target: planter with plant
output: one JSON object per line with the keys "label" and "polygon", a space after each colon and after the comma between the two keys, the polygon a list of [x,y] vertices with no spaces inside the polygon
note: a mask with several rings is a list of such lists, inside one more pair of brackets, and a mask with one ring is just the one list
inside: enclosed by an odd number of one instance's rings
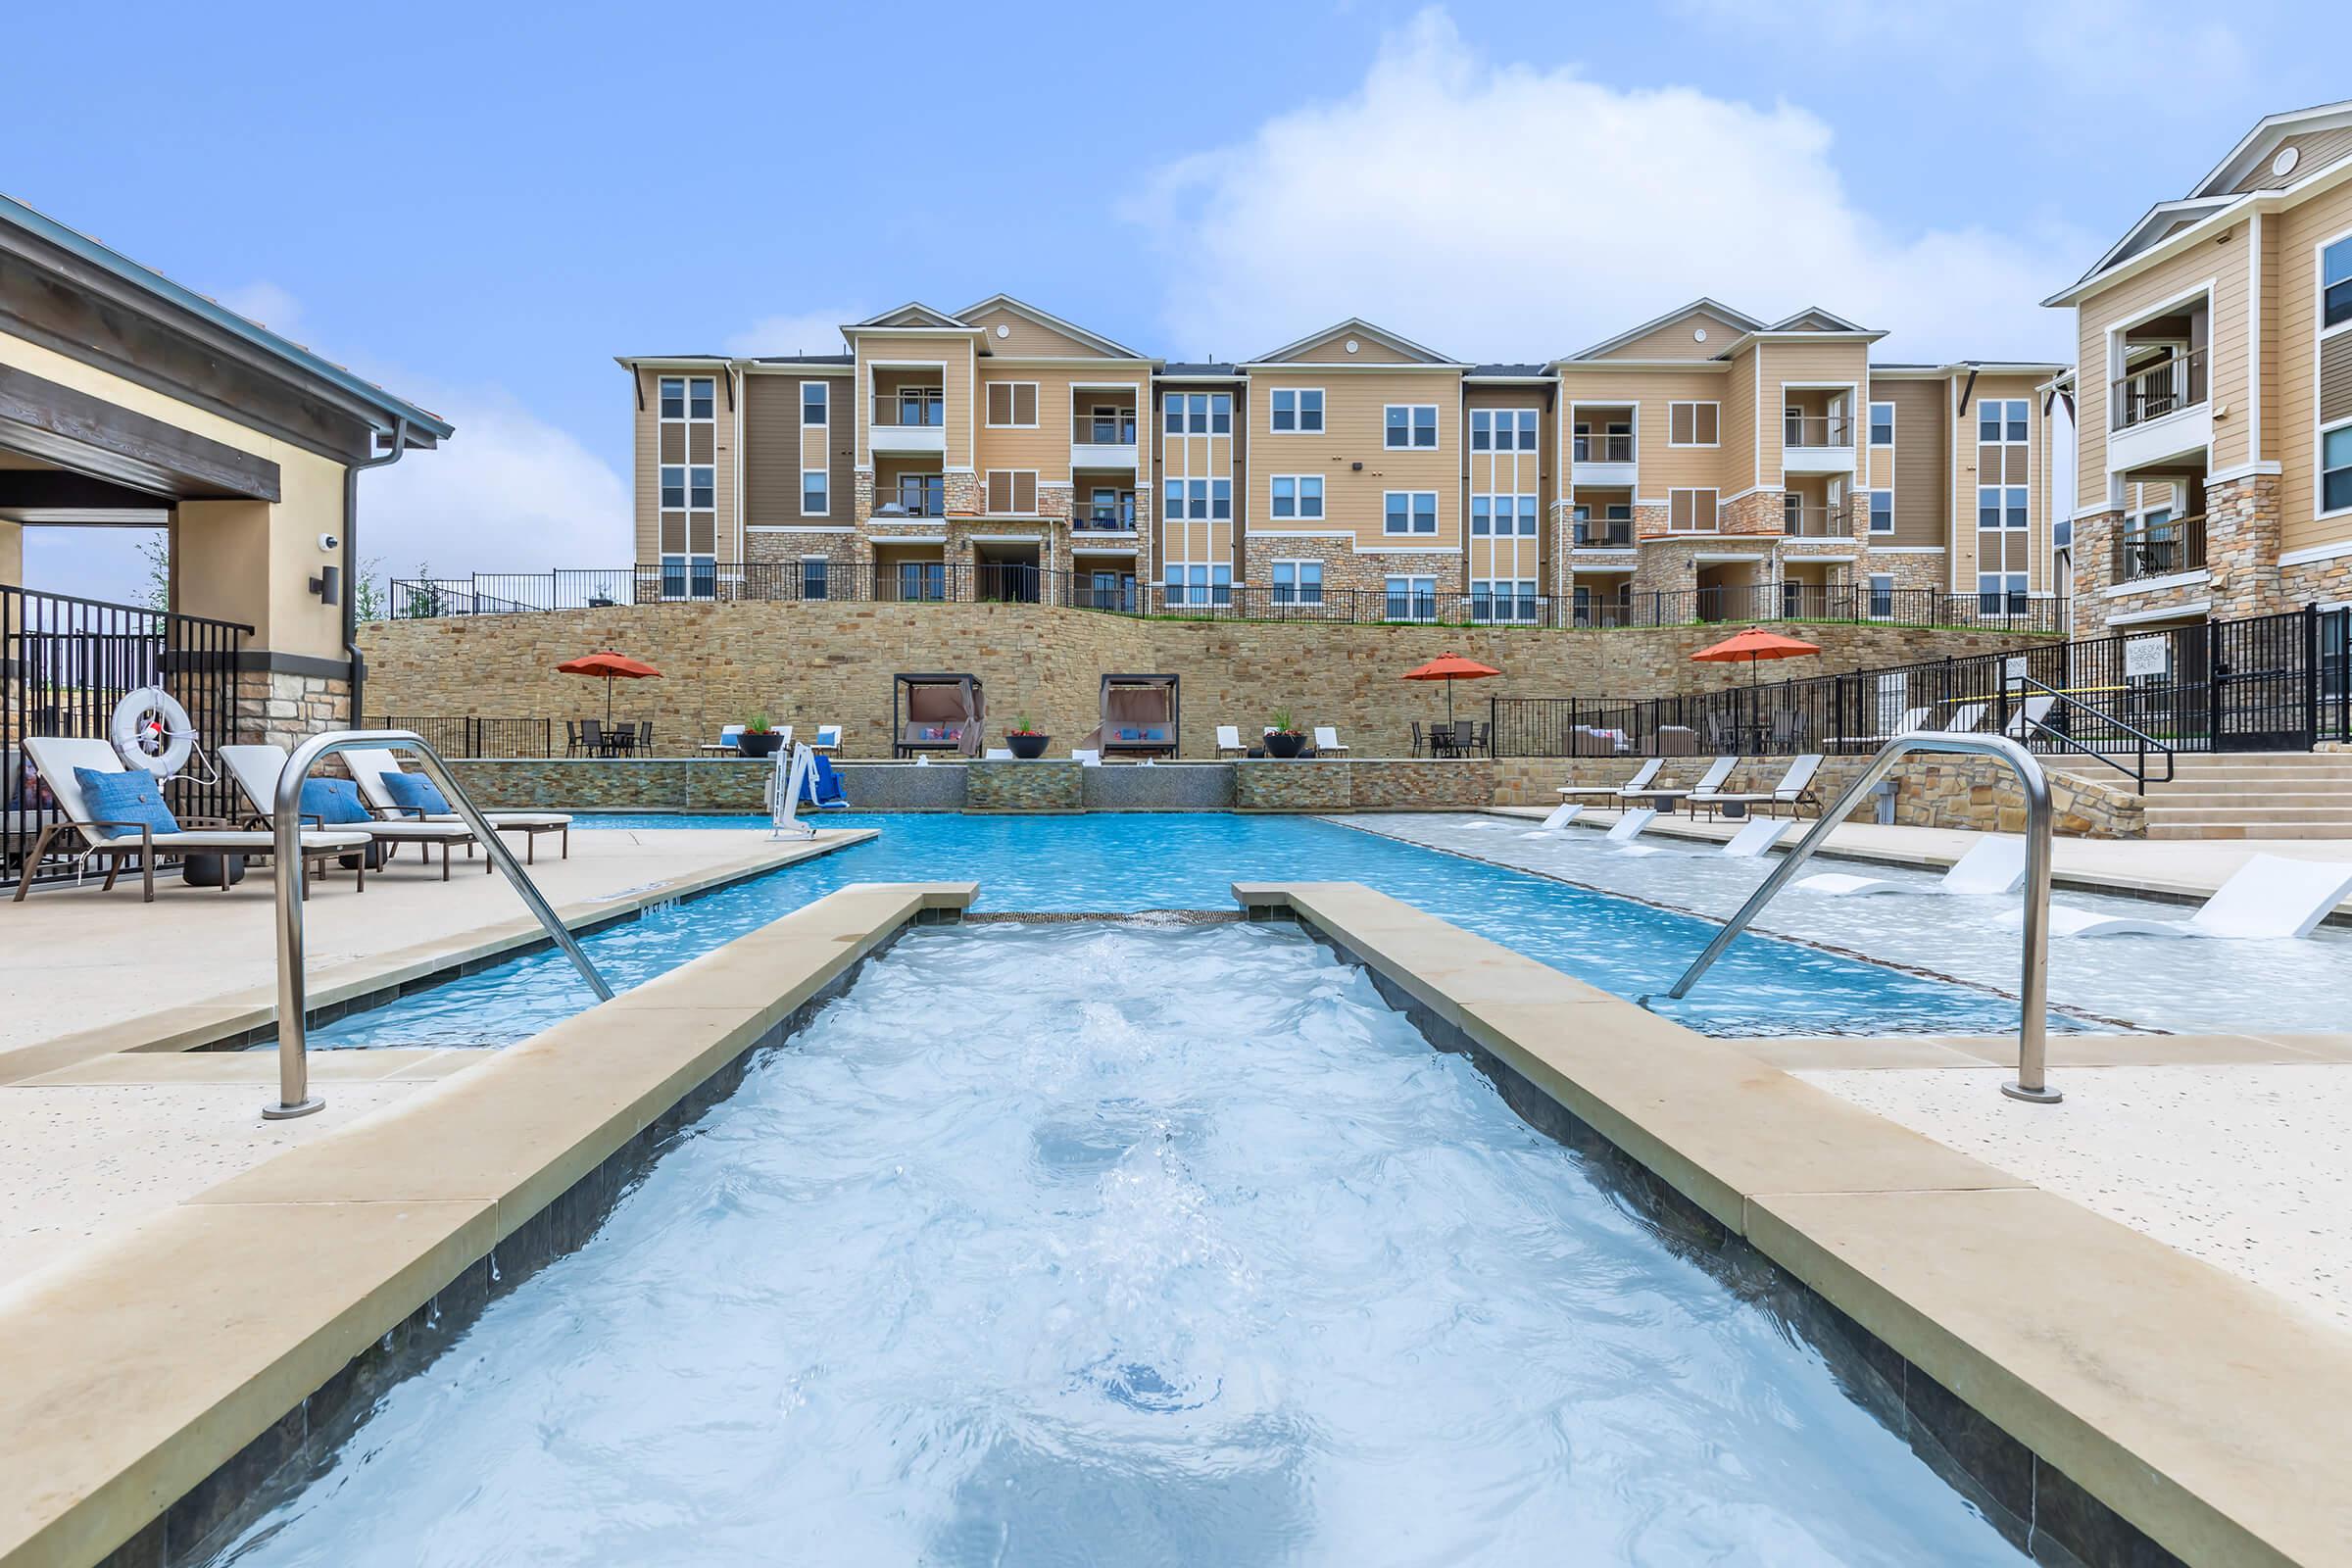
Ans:
{"label": "planter with plant", "polygon": [[1266,731],[1263,738],[1265,752],[1271,757],[1280,760],[1292,760],[1298,756],[1306,744],[1307,735],[1295,725],[1292,714],[1286,710],[1274,714],[1271,725]]}
{"label": "planter with plant", "polygon": [[1026,713],[1016,717],[1013,727],[1005,733],[1006,744],[1017,760],[1035,760],[1042,757],[1051,740],[1050,734],[1034,728]]}
{"label": "planter with plant", "polygon": [[784,737],[764,714],[756,714],[747,721],[737,737],[737,750],[741,756],[758,759],[772,757],[782,746]]}

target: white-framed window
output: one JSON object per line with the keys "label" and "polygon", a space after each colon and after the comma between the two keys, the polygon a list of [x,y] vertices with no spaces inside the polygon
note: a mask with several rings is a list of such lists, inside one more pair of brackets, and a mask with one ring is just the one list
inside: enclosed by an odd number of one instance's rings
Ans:
{"label": "white-framed window", "polygon": [[1387,405],[1384,410],[1384,445],[1389,450],[1433,449],[1438,445],[1438,409],[1436,405]]}
{"label": "white-framed window", "polygon": [[1494,412],[1479,409],[1470,414],[1470,451],[1483,452],[1494,450]]}
{"label": "white-framed window", "polygon": [[672,552],[664,550],[661,562],[662,598],[670,600],[715,598],[716,568],[714,556],[707,552]]}
{"label": "white-framed window", "polygon": [[715,378],[709,376],[680,376],[672,375],[660,378],[660,417],[664,420],[710,421],[715,416]]}
{"label": "white-framed window", "polygon": [[2030,490],[2025,486],[1979,486],[1979,528],[1985,531],[2004,529],[2023,530],[2028,526]]}
{"label": "white-framed window", "polygon": [[1536,451],[1538,446],[1539,413],[1533,409],[1524,409],[1516,412],[1515,420],[1516,450],[1531,453]]}
{"label": "white-framed window", "polygon": [[1185,566],[1171,564],[1165,568],[1169,602],[1199,606],[1229,606],[1232,598],[1231,564],[1193,564]]}
{"label": "white-framed window", "polygon": [[1484,622],[1534,622],[1538,617],[1538,584],[1535,578],[1491,578],[1470,581],[1471,619]]}
{"label": "white-framed window", "polygon": [[1712,401],[1676,401],[1669,404],[1669,422],[1668,443],[1669,447],[1691,447],[1712,448],[1720,446],[1720,404]]}
{"label": "white-framed window", "polygon": [[801,470],[801,514],[805,516],[825,515],[828,512],[828,473],[824,468]]}
{"label": "white-framed window", "polygon": [[804,427],[827,425],[829,417],[829,385],[826,381],[809,380],[801,382],[801,420]]}
{"label": "white-framed window", "polygon": [[941,517],[945,515],[944,475],[935,473],[902,473],[897,480],[897,503],[909,515],[921,517]]}
{"label": "white-framed window", "polygon": [[1388,574],[1384,580],[1386,601],[1385,615],[1390,620],[1426,620],[1436,618],[1436,578],[1432,575],[1406,574]]}
{"label": "white-framed window", "polygon": [[671,598],[714,598],[716,577],[715,453],[715,376],[676,374],[658,378],[658,508],[655,544],[662,568],[662,595]]}
{"label": "white-framed window", "polygon": [[1713,488],[1679,488],[1669,490],[1668,527],[1671,532],[1712,533],[1717,529],[1718,490]]}
{"label": "white-framed window", "polygon": [[1469,502],[1469,532],[1472,537],[1485,537],[1491,535],[1493,505],[1495,498],[1488,495],[1472,495]]}
{"label": "white-framed window", "polygon": [[2023,572],[1979,572],[1980,612],[1987,614],[2018,613],[2026,609],[2029,595],[2027,574]]}
{"label": "white-framed window", "polygon": [[1572,461],[1579,463],[1631,463],[1637,460],[1636,430],[1631,416],[1612,416],[1601,420],[1597,429],[1591,416],[1579,416],[1572,423]]}
{"label": "white-framed window", "polygon": [[1225,392],[1209,393],[1209,433],[1219,435],[1230,434],[1232,425],[1232,395]]}
{"label": "white-framed window", "polygon": [[1323,600],[1323,566],[1318,560],[1279,560],[1272,563],[1273,601],[1277,604],[1320,605]]}
{"label": "white-framed window", "polygon": [[1868,405],[1869,426],[1869,441],[1872,446],[1891,446],[1894,442],[1895,416],[1895,404],[1887,401],[1874,401]]}
{"label": "white-framed window", "polygon": [[986,503],[988,512],[993,514],[1033,515],[1037,511],[1037,472],[1033,470],[987,470]]}
{"label": "white-framed window", "polygon": [[1984,399],[1979,404],[1979,440],[1981,444],[2022,443],[2028,440],[2029,400]]}
{"label": "white-framed window", "polygon": [[1280,519],[1321,519],[1324,515],[1324,477],[1320,475],[1273,475],[1270,479],[1270,517]]}
{"label": "white-framed window", "polygon": [[1232,481],[1228,478],[1215,478],[1210,481],[1210,516],[1212,520],[1230,520],[1233,514],[1232,498]]}
{"label": "white-framed window", "polygon": [[[1202,435],[1228,432],[1230,427],[1230,394],[1198,392],[1169,394],[1166,407],[1166,428],[1168,433]],[[1212,430],[1214,410],[1220,404],[1224,412],[1224,423]]]}
{"label": "white-framed window", "polygon": [[1472,536],[1516,537],[1535,537],[1538,532],[1539,497],[1530,495],[1475,495],[1470,498],[1470,532]]}
{"label": "white-framed window", "polygon": [[1096,486],[1078,512],[1077,520],[1080,526],[1115,531],[1132,530],[1135,526],[1135,491],[1114,486]]}
{"label": "white-framed window", "polygon": [[1894,578],[1891,574],[1871,574],[1867,580],[1869,599],[1868,614],[1875,618],[1891,618],[1893,612]]}
{"label": "white-framed window", "polygon": [[1038,383],[998,381],[987,384],[985,422],[988,427],[1012,428],[1035,428],[1038,424]]}
{"label": "white-framed window", "polygon": [[2352,232],[2325,244],[2321,257],[2321,321],[2324,334],[2352,324]]}
{"label": "white-framed window", "polygon": [[2321,439],[2321,510],[2325,514],[2352,509],[2352,420],[2322,431]]}
{"label": "white-framed window", "polygon": [[1185,480],[1171,477],[1163,482],[1163,503],[1161,515],[1164,520],[1183,520],[1185,516]]}
{"label": "white-framed window", "polygon": [[1539,415],[1535,409],[1515,410],[1471,411],[1470,419],[1470,447],[1473,452],[1533,452],[1537,450]]}
{"label": "white-framed window", "polygon": [[829,598],[829,561],[823,557],[803,557],[801,563],[801,597],[805,600],[823,600]]}
{"label": "white-framed window", "polygon": [[1384,509],[1384,531],[1391,535],[1434,535],[1437,530],[1437,492],[1386,492]]}
{"label": "white-framed window", "polygon": [[1272,433],[1321,433],[1324,429],[1324,390],[1319,388],[1276,388],[1269,393],[1269,428]]}
{"label": "white-framed window", "polygon": [[1872,489],[1868,493],[1869,518],[1869,530],[1873,533],[1892,533],[1894,526],[1893,500],[1892,489]]}

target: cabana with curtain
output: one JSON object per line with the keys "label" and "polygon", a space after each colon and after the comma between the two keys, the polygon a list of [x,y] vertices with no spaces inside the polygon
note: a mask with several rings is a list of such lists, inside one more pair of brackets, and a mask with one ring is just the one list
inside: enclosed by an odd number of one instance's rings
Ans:
{"label": "cabana with curtain", "polygon": [[977,756],[983,747],[984,696],[982,679],[970,673],[900,673],[894,679],[892,734],[897,758],[928,753],[953,752],[965,757]]}
{"label": "cabana with curtain", "polygon": [[1174,674],[1105,674],[1102,677],[1099,727],[1086,743],[1086,749],[1098,750],[1103,757],[1173,758],[1178,754],[1179,677]]}

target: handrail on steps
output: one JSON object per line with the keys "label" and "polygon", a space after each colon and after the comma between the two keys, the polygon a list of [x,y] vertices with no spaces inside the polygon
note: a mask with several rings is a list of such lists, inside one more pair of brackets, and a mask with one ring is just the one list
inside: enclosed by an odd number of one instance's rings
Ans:
{"label": "handrail on steps", "polygon": [[2160,783],[2174,782],[2176,750],[2172,745],[2041,681],[2026,675],[2010,677],[2021,695],[2029,690],[2049,697],[2065,710],[2079,712],[2134,740],[2136,767],[2128,767],[2113,756],[2078,740],[2070,733],[2043,721],[2027,720],[2029,730],[2112,767],[2133,780],[2138,794],[2144,795],[2148,781],[2148,753],[2152,747],[2164,760],[2165,773]]}
{"label": "handrail on steps", "polygon": [[2035,1103],[2056,1103],[2063,1096],[2046,1086],[2047,934],[2052,854],[2052,810],[2047,776],[2034,756],[2015,740],[1992,734],[1911,731],[1896,736],[1879,751],[1859,777],[1836,798],[1796,847],[1788,853],[1668,993],[1670,999],[1683,999],[1768,902],[1786,886],[1869,791],[1905,756],[1921,752],[1990,755],[2007,762],[2018,778],[2027,801],[2027,842],[2018,1078],[2001,1086],[2004,1095]]}
{"label": "handrail on steps", "polygon": [[458,782],[439,754],[416,732],[404,729],[328,731],[310,738],[296,749],[278,778],[273,805],[277,952],[277,1017],[280,1089],[278,1101],[261,1111],[266,1120],[291,1119],[323,1109],[323,1101],[308,1092],[304,902],[305,863],[301,851],[301,789],[312,768],[326,756],[355,748],[402,749],[415,753],[429,777],[531,912],[568,957],[600,1002],[612,1000],[612,992],[490,822]]}

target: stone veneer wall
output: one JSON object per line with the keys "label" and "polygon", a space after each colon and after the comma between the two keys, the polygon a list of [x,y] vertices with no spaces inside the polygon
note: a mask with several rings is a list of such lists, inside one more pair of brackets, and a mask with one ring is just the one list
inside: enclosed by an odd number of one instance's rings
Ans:
{"label": "stone veneer wall", "polygon": [[[894,673],[971,670],[985,680],[991,739],[1026,711],[1065,753],[1096,727],[1103,672],[1174,672],[1181,677],[1181,742],[1185,757],[1213,758],[1215,725],[1259,725],[1285,708],[1302,724],[1335,724],[1356,758],[1410,756],[1409,724],[1443,718],[1444,690],[1399,679],[1404,671],[1449,650],[1503,669],[1503,677],[1459,686],[1457,712],[1483,718],[1488,696],[1635,696],[1711,690],[1747,681],[1744,668],[1690,662],[1690,654],[1726,634],[1726,626],[1590,630],[1159,620],[1030,605],[671,604],[367,624],[361,631],[369,670],[368,716],[602,716],[602,685],[553,672],[557,662],[605,648],[653,662],[664,678],[618,683],[614,716],[654,721],[656,754],[680,756],[757,711],[810,734],[818,723],[841,723],[849,759],[887,758]],[[1815,674],[1985,652],[2027,641],[2005,633],[1870,625],[1808,627],[1825,656],[1791,662],[1790,673]]]}
{"label": "stone veneer wall", "polygon": [[[1897,825],[2020,832],[2025,828],[2025,801],[2008,769],[1990,758],[1930,755],[1910,759],[1890,775],[1897,787],[1894,820]],[[2086,838],[2131,839],[2145,838],[2144,802],[2129,790],[2054,772],[2049,775],[2057,834]],[[1636,759],[1584,758],[1555,760],[1505,760],[1496,763],[1496,805],[1552,807],[1561,803],[1556,790],[1565,784],[1605,785],[1623,783],[1640,764]],[[1791,758],[1745,759],[1733,774],[1732,789],[1763,792],[1778,784]],[[1869,760],[1862,757],[1827,758],[1817,777],[1817,790],[1825,806],[1861,774]],[[1657,779],[1661,788],[1694,784],[1711,759],[1699,757],[1670,760]],[[1848,820],[1874,822],[1876,803],[1866,797]]]}
{"label": "stone veneer wall", "polygon": [[974,761],[966,764],[966,809],[981,811],[1043,812],[1076,811],[1084,808],[1084,764],[1075,760],[1039,760],[1032,761]]}
{"label": "stone veneer wall", "polygon": [[1479,808],[1494,803],[1496,763],[1484,760],[1398,760],[1379,761],[1288,761],[1255,760],[1235,763],[1234,804],[1238,809],[1279,811]]}
{"label": "stone veneer wall", "polygon": [[337,678],[250,670],[235,675],[232,701],[234,739],[240,744],[276,744],[290,749],[310,736],[349,724],[349,682]]}

